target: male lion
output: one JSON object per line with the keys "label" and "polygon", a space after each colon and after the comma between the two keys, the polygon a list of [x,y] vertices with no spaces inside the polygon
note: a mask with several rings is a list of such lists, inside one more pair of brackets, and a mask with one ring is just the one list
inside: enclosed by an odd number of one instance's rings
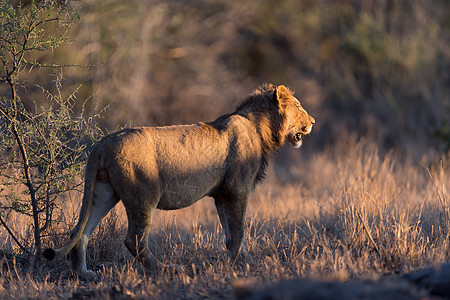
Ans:
{"label": "male lion", "polygon": [[84,279],[95,279],[95,274],[86,268],[86,247],[91,234],[101,220],[121,199],[128,215],[128,231],[125,241],[126,248],[143,263],[151,271],[163,266],[149,250],[147,238],[155,208],[170,210],[186,207],[206,196],[213,196],[226,240],[226,245],[232,260],[236,259],[242,243],[244,234],[244,217],[249,193],[263,177],[269,155],[282,146],[286,139],[297,148],[301,146],[303,135],[309,134],[315,121],[302,107],[291,91],[283,85],[277,86],[267,85],[251,95],[238,107],[234,113],[222,116],[213,122],[188,125],[161,127],[146,127],[127,129],[108,135],[96,144],[89,157],[86,169],[84,196],[78,224],[73,231],[70,241],[60,249],[46,249],[42,255],[49,260],[65,256],[71,251],[72,269]]}

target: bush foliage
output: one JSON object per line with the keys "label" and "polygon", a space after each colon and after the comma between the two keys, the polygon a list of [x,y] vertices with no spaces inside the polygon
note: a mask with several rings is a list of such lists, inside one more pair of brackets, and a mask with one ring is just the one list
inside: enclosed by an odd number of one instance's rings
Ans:
{"label": "bush foliage", "polygon": [[[68,42],[66,34],[68,27],[74,21],[75,13],[56,6],[50,2],[32,3],[25,7],[21,6],[13,7],[3,0],[0,4],[0,80],[7,88],[0,98],[0,154],[1,158],[0,173],[1,186],[0,195],[0,222],[23,251],[40,255],[42,242],[41,237],[51,229],[56,200],[75,189],[79,184],[86,157],[85,149],[91,140],[98,136],[100,132],[96,124],[86,118],[83,112],[77,116],[73,111],[76,100],[76,91],[68,95],[62,88],[60,73],[56,74],[54,94],[42,87],[32,85],[24,75],[33,68],[49,67],[55,70],[59,65],[49,65],[33,59],[34,53],[47,52]],[[30,245],[30,238],[18,236],[10,229],[8,219],[12,211],[29,217],[33,230],[34,243]],[[24,102],[19,91],[34,88],[40,89],[40,93],[34,93]]]}

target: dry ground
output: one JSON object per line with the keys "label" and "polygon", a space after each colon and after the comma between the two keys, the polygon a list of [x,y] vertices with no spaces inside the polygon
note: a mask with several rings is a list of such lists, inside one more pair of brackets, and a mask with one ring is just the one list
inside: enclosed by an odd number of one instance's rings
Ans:
{"label": "dry ground", "polygon": [[[260,287],[286,279],[314,279],[353,282],[363,280],[387,282],[412,291],[419,298],[427,296],[425,291],[415,291],[400,281],[401,274],[414,270],[448,261],[450,256],[450,211],[449,186],[450,180],[448,159],[411,161],[404,154],[400,163],[397,154],[389,153],[382,155],[368,142],[349,139],[321,153],[305,156],[289,167],[270,168],[266,181],[255,190],[250,199],[247,214],[246,241],[250,256],[231,265],[226,258],[222,233],[212,199],[203,199],[191,207],[177,211],[159,211],[155,214],[153,230],[149,236],[151,248],[162,262],[184,265],[185,272],[174,273],[170,270],[164,270],[157,275],[147,272],[130,256],[123,244],[126,227],[126,216],[120,204],[102,223],[91,240],[88,250],[88,265],[98,272],[100,281],[86,283],[70,276],[70,265],[68,261],[52,263],[41,261],[33,271],[19,259],[4,258],[0,287],[0,298],[81,298],[100,297],[114,299],[141,298],[228,298],[243,286]],[[67,233],[76,221],[79,199],[75,196],[67,201],[67,209],[54,226],[54,232]],[[9,222],[14,230],[25,236],[31,232],[26,219],[10,217]],[[0,228],[1,247],[8,253],[17,252],[16,246]],[[62,244],[68,237],[61,234],[46,240],[49,245]],[[278,179],[280,170],[289,172],[294,179],[283,183]]]}

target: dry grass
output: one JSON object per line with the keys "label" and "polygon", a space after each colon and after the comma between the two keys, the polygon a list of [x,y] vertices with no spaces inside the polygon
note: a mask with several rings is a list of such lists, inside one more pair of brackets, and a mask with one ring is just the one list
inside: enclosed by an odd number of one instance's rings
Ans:
{"label": "dry grass", "polygon": [[[159,211],[155,214],[153,230],[149,237],[152,250],[164,263],[175,263],[184,266],[187,271],[176,273],[166,269],[156,276],[145,270],[130,256],[123,244],[126,227],[126,218],[121,204],[103,221],[90,242],[88,252],[88,265],[99,273],[99,282],[86,283],[70,277],[70,264],[65,261],[54,263],[41,262],[35,270],[26,270],[26,264],[14,259],[4,259],[0,287],[0,298],[101,297],[108,299],[149,297],[156,298],[229,298],[235,285],[251,283],[258,285],[270,283],[283,279],[300,278],[327,279],[343,281],[361,279],[375,280],[386,277],[396,281],[400,274],[419,268],[448,261],[450,254],[450,237],[449,162],[444,160],[432,166],[425,162],[411,162],[405,159],[400,164],[393,154],[380,155],[375,146],[367,142],[349,139],[332,148],[304,159],[289,170],[296,178],[295,182],[285,183],[279,182],[276,177],[278,170],[270,169],[267,180],[251,195],[247,213],[246,241],[250,255],[233,265],[226,260],[222,231],[211,199],[205,199],[186,209],[171,212]],[[55,231],[67,232],[74,222],[73,216],[79,200],[75,199]],[[5,242],[0,247],[12,252],[17,250],[5,233],[0,231],[0,240]],[[16,230],[23,227],[22,233],[26,236],[26,220],[12,218],[8,220]],[[66,237],[58,236],[48,243],[63,243]]]}

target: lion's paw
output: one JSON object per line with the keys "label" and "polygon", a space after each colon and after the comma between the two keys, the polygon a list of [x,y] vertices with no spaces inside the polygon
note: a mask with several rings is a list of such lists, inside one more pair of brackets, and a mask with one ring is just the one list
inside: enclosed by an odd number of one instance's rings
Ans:
{"label": "lion's paw", "polygon": [[98,279],[98,277],[96,273],[91,270],[86,270],[79,273],[78,274],[79,277],[86,281],[94,281]]}

